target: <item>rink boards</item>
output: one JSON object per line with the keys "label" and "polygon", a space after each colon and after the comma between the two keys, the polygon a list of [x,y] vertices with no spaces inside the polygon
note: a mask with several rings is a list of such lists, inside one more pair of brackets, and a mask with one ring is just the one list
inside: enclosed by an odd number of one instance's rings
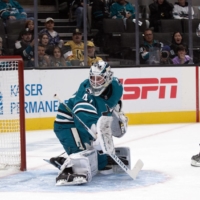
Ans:
{"label": "rink boards", "polygon": [[[124,88],[124,93],[122,97],[123,103],[123,110],[129,118],[129,124],[144,124],[163,123],[196,122],[197,118],[196,114],[198,106],[198,98],[197,84],[198,80],[197,67],[193,67],[176,67],[128,68],[113,68],[114,76],[118,77],[122,83]],[[25,104],[26,126],[26,130],[31,130],[52,129],[54,121],[59,104],[57,100],[53,98],[54,94],[57,93],[61,99],[66,100],[71,97],[73,93],[75,93],[80,83],[88,77],[88,69],[54,69],[50,70],[24,70],[25,84]],[[17,106],[14,106],[12,101],[12,113],[17,112]],[[17,91],[11,90],[11,95],[17,95]],[[12,87],[8,84],[8,91]],[[4,116],[0,115],[0,121]]]}

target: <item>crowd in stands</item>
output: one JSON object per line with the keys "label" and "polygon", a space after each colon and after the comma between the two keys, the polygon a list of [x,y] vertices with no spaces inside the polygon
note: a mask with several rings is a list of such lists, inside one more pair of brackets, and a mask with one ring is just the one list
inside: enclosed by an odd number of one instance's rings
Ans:
{"label": "crowd in stands", "polygon": [[170,45],[166,45],[161,42],[160,42],[155,38],[154,40],[154,35],[152,30],[147,28],[144,32],[144,41],[140,48],[140,60],[141,64],[189,64],[187,63],[193,64],[189,62],[193,59],[188,55],[189,51],[187,46],[184,42],[183,35],[179,32],[175,32],[172,34],[171,43]]}
{"label": "crowd in stands", "polygon": [[[132,60],[136,58],[128,51],[134,52],[139,51],[140,58],[140,64],[158,65],[185,64],[192,64],[194,58],[190,57],[188,44],[184,42],[184,28],[180,32],[175,26],[174,31],[164,32],[170,35],[167,42],[162,37],[156,38],[158,33],[162,34],[162,24],[163,20],[178,20],[183,27],[183,20],[188,20],[190,12],[192,21],[195,14],[193,8],[189,11],[188,1],[184,0],[178,0],[173,4],[165,0],[155,0],[148,5],[150,14],[148,19],[139,19],[139,41],[139,50],[127,46],[122,46],[121,38],[123,33],[132,34],[133,40],[135,40],[135,25],[136,11],[133,4],[125,0],[90,0],[86,1],[91,8],[92,23],[88,35],[93,27],[97,31],[94,36],[88,40],[87,47],[87,63],[89,67],[95,62],[103,59],[96,52],[96,46],[101,47],[101,53],[105,53],[114,58],[125,59]],[[5,35],[7,32],[7,22],[24,20],[24,27],[19,33],[14,42],[13,49],[6,49],[6,39],[0,32],[0,56],[12,54],[17,55],[21,55],[24,61],[26,67],[56,67],[79,66],[84,66],[84,58],[83,25],[83,0],[63,0],[66,4],[66,16],[69,17],[69,12],[73,11],[76,23],[76,27],[73,32],[71,40],[63,41],[59,34],[55,29],[55,21],[50,15],[45,19],[44,28],[38,32],[38,38],[34,38],[34,18],[28,18],[22,6],[17,1],[11,0],[0,0],[0,20],[4,23]],[[113,36],[112,32],[107,32],[105,24],[106,20],[110,20],[114,25],[113,21],[118,22],[123,22],[120,28],[122,31],[116,32],[118,36]],[[37,52],[38,58],[38,64],[34,60],[34,45],[37,43],[38,48]],[[122,52],[126,52],[128,56],[122,56]],[[200,59],[196,59],[197,64],[200,64]],[[198,49],[196,55],[198,57],[200,53]],[[133,30],[129,29],[130,23]],[[9,33],[7,37],[9,40]]]}
{"label": "crowd in stands", "polygon": [[2,19],[6,20],[10,19],[9,20],[21,19],[25,19],[27,18],[27,14],[24,10],[23,8],[17,1],[13,0],[1,0],[0,3],[0,15]]}

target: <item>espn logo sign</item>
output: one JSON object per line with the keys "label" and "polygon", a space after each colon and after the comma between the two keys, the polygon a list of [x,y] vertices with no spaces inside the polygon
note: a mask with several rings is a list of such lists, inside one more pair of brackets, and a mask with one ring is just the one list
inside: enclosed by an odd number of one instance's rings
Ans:
{"label": "espn logo sign", "polygon": [[[177,86],[178,82],[177,78],[173,77],[168,77],[170,78],[136,78],[120,79],[120,81],[122,84],[124,88],[124,93],[122,97],[123,100],[145,99],[147,99],[150,92],[158,92],[158,98],[161,99],[165,99],[167,95],[169,95],[170,98],[176,98],[177,94]],[[166,89],[168,86],[170,89],[170,93],[166,94]]]}

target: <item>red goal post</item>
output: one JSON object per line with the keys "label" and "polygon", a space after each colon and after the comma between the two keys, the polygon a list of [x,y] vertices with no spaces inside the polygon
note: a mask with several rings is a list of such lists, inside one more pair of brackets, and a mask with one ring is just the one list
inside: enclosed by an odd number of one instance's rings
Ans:
{"label": "red goal post", "polygon": [[26,171],[26,148],[25,125],[24,97],[24,70],[23,61],[20,56],[1,56],[0,59],[0,169],[5,169],[10,168],[19,169],[22,171]]}

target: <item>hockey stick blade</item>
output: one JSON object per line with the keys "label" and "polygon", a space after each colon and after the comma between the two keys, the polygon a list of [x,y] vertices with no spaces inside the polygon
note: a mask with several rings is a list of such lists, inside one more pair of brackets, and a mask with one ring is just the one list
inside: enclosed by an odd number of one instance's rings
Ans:
{"label": "hockey stick blade", "polygon": [[113,159],[131,178],[135,180],[139,172],[142,168],[144,164],[143,163],[140,159],[137,161],[133,169],[131,170],[115,155],[115,154],[109,154]]}
{"label": "hockey stick blade", "polygon": [[131,171],[131,177],[135,180],[138,174],[143,167],[144,165],[144,163],[142,162],[143,161],[139,159],[136,163],[134,167]]}

